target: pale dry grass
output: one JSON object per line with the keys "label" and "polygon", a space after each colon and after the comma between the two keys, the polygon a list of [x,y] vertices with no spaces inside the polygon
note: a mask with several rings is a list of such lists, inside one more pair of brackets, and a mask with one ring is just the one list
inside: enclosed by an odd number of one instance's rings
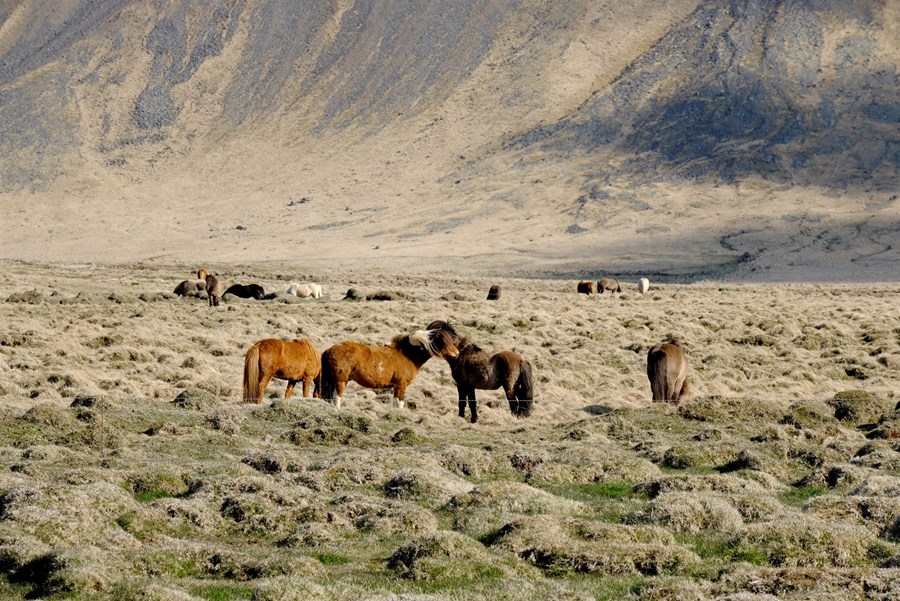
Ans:
{"label": "pale dry grass", "polygon": [[[600,598],[722,598],[744,593],[798,600],[846,592],[848,599],[888,599],[900,580],[896,494],[900,487],[899,437],[900,290],[897,286],[658,284],[642,297],[629,281],[622,295],[578,296],[574,281],[468,277],[445,274],[292,271],[279,265],[212,266],[227,284],[259,282],[272,292],[290,280],[318,280],[326,290],[323,299],[298,302],[227,299],[220,308],[169,294],[195,265],[67,266],[2,263],[0,267],[0,518],[0,593],[50,598],[375,599],[397,594],[429,599]],[[343,410],[314,399],[282,400],[284,382],[271,383],[262,406],[241,403],[242,353],[261,337],[310,337],[320,351],[343,339],[378,345],[436,319],[447,319],[486,348],[516,350],[533,362],[536,381],[536,411],[525,421],[511,417],[501,391],[479,391],[480,421],[474,425],[457,417],[456,391],[446,363],[429,361],[408,390],[408,409],[394,409],[389,394],[349,385]],[[681,408],[651,403],[645,371],[647,348],[671,334],[682,339],[693,367],[694,394]],[[383,290],[401,301],[342,301],[349,287],[368,295]],[[501,301],[484,300],[492,282],[504,286]]]}

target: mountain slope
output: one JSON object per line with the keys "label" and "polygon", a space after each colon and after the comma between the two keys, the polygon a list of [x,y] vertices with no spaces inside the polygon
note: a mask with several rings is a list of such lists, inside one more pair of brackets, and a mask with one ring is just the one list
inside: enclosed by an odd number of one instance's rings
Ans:
{"label": "mountain slope", "polygon": [[0,257],[120,261],[158,257],[190,260],[359,262],[455,269],[578,274],[631,271],[774,279],[896,279],[900,150],[900,76],[896,71],[900,18],[890,2],[637,1],[552,3],[539,0],[402,1],[168,0],[159,2],[70,0],[54,3],[0,1],[0,217],[13,226],[0,245]]}

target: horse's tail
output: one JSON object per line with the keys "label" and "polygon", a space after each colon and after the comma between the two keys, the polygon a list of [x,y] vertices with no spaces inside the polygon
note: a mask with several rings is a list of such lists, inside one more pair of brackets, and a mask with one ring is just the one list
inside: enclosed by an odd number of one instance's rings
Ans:
{"label": "horse's tail", "polygon": [[531,364],[526,360],[523,359],[520,368],[519,375],[514,386],[514,394],[515,398],[521,401],[529,401],[533,400],[534,393],[533,388],[533,377]]}
{"label": "horse's tail", "polygon": [[647,375],[650,384],[653,401],[662,401],[667,400],[667,390],[666,367],[665,365],[666,357],[660,345],[656,345],[648,351]]}
{"label": "horse's tail", "polygon": [[323,400],[335,400],[337,396],[337,384],[333,366],[327,349],[322,355],[321,360],[321,368],[319,376],[317,379],[317,386]]}
{"label": "horse's tail", "polygon": [[513,390],[516,401],[510,401],[510,407],[513,413],[517,417],[526,417],[530,416],[533,405],[533,377],[531,364],[527,360],[522,359],[519,370],[519,374],[514,386]]}
{"label": "horse's tail", "polygon": [[690,395],[692,391],[691,380],[690,375],[687,375],[684,380],[677,400],[681,400],[685,398]]}
{"label": "horse's tail", "polygon": [[243,394],[244,402],[250,403],[257,402],[260,393],[259,386],[260,382],[259,363],[259,343],[252,346],[246,354],[244,363],[243,382]]}

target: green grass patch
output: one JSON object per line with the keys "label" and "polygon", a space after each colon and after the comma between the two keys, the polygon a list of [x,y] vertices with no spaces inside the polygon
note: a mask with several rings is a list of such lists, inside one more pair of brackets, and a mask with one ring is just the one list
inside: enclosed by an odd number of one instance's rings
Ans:
{"label": "green grass patch", "polygon": [[333,566],[338,565],[344,565],[350,562],[350,559],[344,556],[336,554],[324,552],[320,552],[313,555],[318,561],[324,565],[329,565]]}
{"label": "green grass patch", "polygon": [[216,583],[196,586],[190,588],[190,594],[208,601],[231,601],[251,599],[255,588],[249,586],[234,584]]}
{"label": "green grass patch", "polygon": [[173,496],[170,492],[158,490],[145,490],[134,493],[134,499],[142,503],[148,503],[161,498],[169,498]]}
{"label": "green grass patch", "polygon": [[704,560],[718,560],[725,563],[746,562],[756,565],[768,565],[767,556],[762,551],[745,545],[738,536],[722,534],[717,532],[701,532],[699,533],[680,533],[675,535],[676,541],[681,544],[690,546],[695,553]]}
{"label": "green grass patch", "polygon": [[783,504],[793,507],[802,507],[807,500],[813,497],[822,495],[828,492],[829,489],[826,486],[815,485],[795,487],[777,496]]}
{"label": "green grass patch", "polygon": [[641,496],[633,491],[633,485],[628,482],[602,482],[600,483],[586,483],[582,484],[542,486],[544,490],[558,496],[577,501],[589,501],[595,499],[622,499]]}

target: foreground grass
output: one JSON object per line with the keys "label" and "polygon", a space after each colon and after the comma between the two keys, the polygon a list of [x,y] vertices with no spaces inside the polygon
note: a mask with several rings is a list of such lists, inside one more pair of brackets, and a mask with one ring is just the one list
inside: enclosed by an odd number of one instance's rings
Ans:
{"label": "foreground grass", "polygon": [[[830,287],[826,305],[811,287],[769,289],[672,286],[656,292],[657,297],[571,298],[553,282],[509,281],[509,304],[482,302],[483,281],[448,279],[437,282],[397,276],[330,283],[340,291],[347,285],[402,289],[419,300],[352,302],[333,298],[307,304],[230,302],[218,310],[146,291],[169,288],[167,267],[67,278],[56,271],[52,292],[36,283],[48,275],[38,266],[5,266],[27,301],[0,302],[7,329],[0,343],[0,598],[84,599],[377,599],[406,594],[435,599],[712,599],[746,591],[789,599],[888,599],[900,586],[900,450],[897,443],[898,289],[874,297],[863,289]],[[263,406],[241,404],[239,390],[242,353],[257,338],[309,336],[322,348],[339,339],[385,342],[392,334],[420,327],[435,317],[449,318],[489,348],[515,348],[534,362],[539,400],[532,419],[514,420],[497,392],[479,392],[481,421],[475,426],[456,417],[455,392],[446,364],[428,363],[411,388],[409,408],[399,410],[377,392],[351,388],[341,411],[317,399],[279,399],[283,383],[273,384]],[[681,408],[648,403],[642,361],[649,344],[671,330],[686,337],[697,381],[695,396]],[[91,301],[59,303],[83,292]]]}

